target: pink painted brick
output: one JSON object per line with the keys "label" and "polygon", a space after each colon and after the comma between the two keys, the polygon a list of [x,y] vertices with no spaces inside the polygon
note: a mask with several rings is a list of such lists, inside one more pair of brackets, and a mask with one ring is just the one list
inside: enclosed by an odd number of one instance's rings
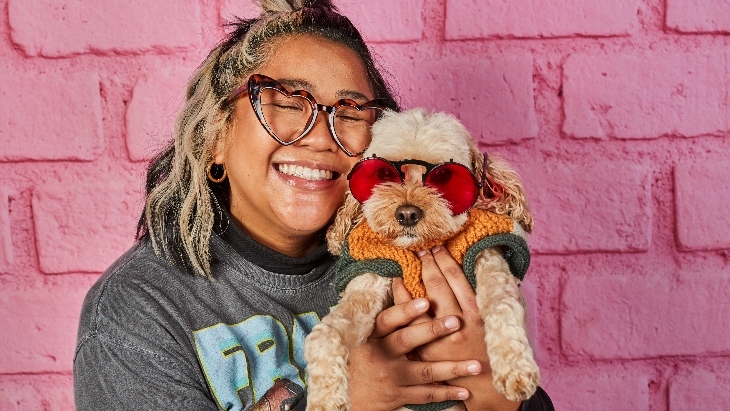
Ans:
{"label": "pink painted brick", "polygon": [[69,73],[24,74],[3,72],[0,76],[0,116],[0,161],[47,160],[93,160],[98,156],[103,148],[102,115],[98,74],[89,72]]}
{"label": "pink painted brick", "polygon": [[134,161],[146,160],[154,156],[160,148],[164,147],[172,140],[175,118],[177,114],[184,104],[187,81],[193,70],[161,70],[138,80],[133,91],[133,96],[128,106],[126,116],[126,140],[130,159]]}
{"label": "pink painted brick", "polygon": [[693,411],[699,409],[698,405],[702,404],[702,410],[710,410],[723,411],[730,410],[730,392],[727,388],[730,384],[730,379],[727,372],[721,372],[698,369],[681,372],[671,380],[669,387],[669,411]]}
{"label": "pink painted brick", "polygon": [[648,250],[652,238],[651,187],[651,171],[647,166],[598,161],[600,162],[520,164],[530,206],[537,224],[530,238],[531,247],[538,253],[571,253],[583,251],[620,252],[635,252]]}
{"label": "pink painted brick", "polygon": [[391,0],[371,0],[366,2],[357,0],[336,0],[335,3],[343,15],[347,16],[360,31],[364,39],[369,42],[407,42],[421,40],[423,31],[423,22],[422,11],[424,4],[424,0],[398,0],[397,5]]}
{"label": "pink painted brick", "polygon": [[563,369],[557,376],[548,373],[544,376],[542,385],[549,394],[556,410],[567,411],[601,410],[622,411],[649,411],[649,380],[647,376],[633,373],[629,374],[622,370],[618,373],[591,367],[591,372],[580,370],[569,372]]}
{"label": "pink painted brick", "polygon": [[7,411],[37,410],[42,411],[74,411],[73,380],[71,375],[19,375],[17,376],[6,376],[0,377],[0,409]]}
{"label": "pink painted brick", "polygon": [[250,19],[258,17],[261,11],[260,7],[252,0],[225,0],[220,4],[219,13],[221,19],[225,22],[230,22],[235,21],[236,18],[246,19]]}
{"label": "pink painted brick", "polygon": [[566,134],[576,137],[654,138],[664,135],[693,136],[709,134],[722,134],[730,131],[730,103],[728,95],[730,79],[726,65],[727,53],[700,54],[696,53],[644,53],[603,56],[571,55],[565,63],[563,83],[565,120],[563,129]]}
{"label": "pink painted brick", "polygon": [[639,4],[639,0],[575,0],[547,1],[519,0],[446,0],[446,11],[445,34],[446,39],[467,39],[497,37],[565,37],[577,35],[586,36],[614,36],[630,34],[637,25],[636,16]]}
{"label": "pink painted brick", "polygon": [[0,272],[4,272],[13,262],[13,254],[9,211],[9,197],[7,187],[0,187]]}
{"label": "pink painted brick", "polygon": [[689,33],[703,32],[708,33],[726,33],[730,32],[730,3],[726,0],[705,0],[701,1],[689,0],[668,0],[666,14],[666,26],[677,31]]}
{"label": "pink painted brick", "polygon": [[34,189],[32,199],[33,214],[40,269],[45,273],[90,272],[102,272],[133,244],[137,219],[143,207],[142,184],[140,180],[133,183],[126,183],[119,181],[102,182],[70,181],[57,184],[50,184]]}
{"label": "pink painted brick", "polygon": [[395,78],[399,80],[399,94],[405,97],[404,108],[421,107],[450,113],[459,117],[474,137],[487,144],[519,141],[536,137],[538,128],[535,112],[532,77],[532,57],[527,55],[497,57],[487,60],[452,60],[420,61],[416,64],[410,63],[394,66]]}
{"label": "pink painted brick", "polygon": [[730,355],[730,341],[727,337],[727,331],[730,327],[730,300],[727,295],[730,288],[730,269],[725,269],[721,272],[682,271],[677,281],[669,279],[674,276],[666,273],[659,275],[654,273],[637,276],[619,267],[613,267],[614,274],[610,276],[589,277],[578,275],[568,278],[562,294],[561,321],[562,350],[568,358],[612,359],[636,359],[669,356],[694,355]]}
{"label": "pink painted brick", "polygon": [[53,0],[8,0],[8,13],[12,39],[27,55],[54,57],[94,52],[115,53],[138,53],[150,51],[167,52],[187,49],[201,43],[201,27],[199,6],[197,0],[162,1],[124,0],[71,0],[60,2]]}
{"label": "pink painted brick", "polygon": [[[347,16],[360,31],[364,39],[369,42],[405,42],[416,41],[422,39],[423,25],[422,11],[425,0],[399,0],[395,8],[390,0],[371,0],[367,2],[352,0],[335,0],[335,4],[343,15]],[[220,16],[225,21],[232,21],[235,17],[244,18],[257,18],[261,9],[251,0],[224,0],[220,9]]]}
{"label": "pink painted brick", "polygon": [[681,248],[687,250],[706,250],[726,248],[730,248],[730,178],[730,159],[719,161],[687,162],[675,166],[675,194],[677,233],[677,239]]}
{"label": "pink painted brick", "polygon": [[59,372],[71,372],[81,307],[87,289],[51,288],[49,289],[32,289],[0,293],[0,327],[3,331],[0,335],[0,343],[3,359],[0,363],[0,374]]}

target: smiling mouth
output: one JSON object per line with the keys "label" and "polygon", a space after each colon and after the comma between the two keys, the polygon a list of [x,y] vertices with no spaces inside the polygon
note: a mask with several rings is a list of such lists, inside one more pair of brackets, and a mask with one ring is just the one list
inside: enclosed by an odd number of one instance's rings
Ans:
{"label": "smiling mouth", "polygon": [[340,174],[329,170],[313,169],[297,165],[283,164],[276,165],[276,169],[283,174],[289,175],[308,180],[315,181],[336,179]]}

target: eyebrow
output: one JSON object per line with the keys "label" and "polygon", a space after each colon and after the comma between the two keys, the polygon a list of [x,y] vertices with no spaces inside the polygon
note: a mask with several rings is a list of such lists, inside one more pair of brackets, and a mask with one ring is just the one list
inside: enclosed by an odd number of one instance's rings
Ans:
{"label": "eyebrow", "polygon": [[[309,91],[317,88],[311,83],[302,79],[277,79],[278,82],[291,90],[304,90]],[[355,90],[344,89],[338,91],[335,96],[339,99],[347,99],[369,101],[370,99],[362,93]]]}

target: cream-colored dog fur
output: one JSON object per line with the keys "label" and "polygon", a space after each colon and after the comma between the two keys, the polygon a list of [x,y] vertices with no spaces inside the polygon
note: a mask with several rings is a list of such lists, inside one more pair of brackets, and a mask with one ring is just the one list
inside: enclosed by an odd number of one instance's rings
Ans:
{"label": "cream-colored dog fur", "polygon": [[[507,214],[516,221],[516,233],[525,237],[532,227],[532,220],[519,177],[504,161],[490,157],[487,165],[483,164],[483,157],[472,138],[460,122],[450,115],[415,109],[400,113],[388,112],[373,127],[373,141],[363,157],[375,155],[389,160],[418,159],[435,164],[452,160],[467,166],[479,177],[486,166],[488,180],[501,191],[493,200],[481,196],[474,207],[501,214]],[[305,341],[308,380],[307,411],[332,411],[349,409],[347,360],[350,349],[364,342],[373,330],[376,316],[392,303],[391,279],[370,273],[358,276],[348,284],[337,307],[314,328]],[[477,258],[475,267],[477,303],[486,328],[485,339],[495,387],[509,399],[515,401],[527,399],[534,393],[539,382],[539,370],[535,362],[525,327],[525,313],[519,287],[519,280],[511,274],[499,249],[485,249]],[[361,206],[349,193],[327,234],[330,251],[339,256],[347,233],[365,217],[373,230],[392,239],[396,246],[411,246],[457,232],[467,220],[467,213],[454,216],[441,199],[421,183],[422,167],[407,164],[406,181],[400,188],[379,191],[376,187],[371,198]],[[425,211],[416,237],[406,236],[394,217],[394,209],[420,191],[421,204],[416,204]],[[464,410],[463,403],[452,410]]]}

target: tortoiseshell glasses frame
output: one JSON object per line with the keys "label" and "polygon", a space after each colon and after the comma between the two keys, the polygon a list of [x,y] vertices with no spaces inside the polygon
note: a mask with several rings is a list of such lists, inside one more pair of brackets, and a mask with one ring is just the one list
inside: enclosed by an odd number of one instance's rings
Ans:
{"label": "tortoiseshell glasses frame", "polygon": [[280,144],[285,146],[293,144],[305,137],[313,128],[319,112],[324,110],[328,115],[328,127],[332,137],[340,149],[350,157],[361,155],[368,147],[371,139],[370,128],[384,110],[397,110],[397,105],[392,99],[384,98],[376,99],[360,104],[350,99],[341,99],[331,106],[318,104],[313,96],[305,90],[288,91],[285,87],[275,80],[262,74],[252,74],[246,83],[232,92],[221,104],[224,109],[247,92],[251,105],[262,127]]}

